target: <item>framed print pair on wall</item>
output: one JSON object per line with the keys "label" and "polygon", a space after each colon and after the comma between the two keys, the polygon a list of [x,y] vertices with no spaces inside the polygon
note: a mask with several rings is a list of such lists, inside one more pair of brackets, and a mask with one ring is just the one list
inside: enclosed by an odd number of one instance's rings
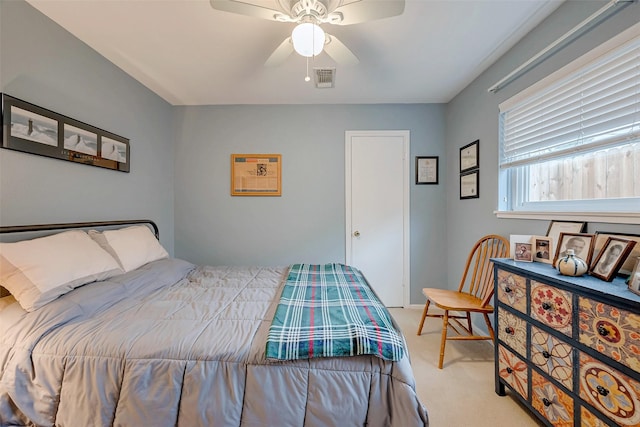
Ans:
{"label": "framed print pair on wall", "polygon": [[460,155],[459,159],[460,169],[460,200],[464,199],[479,198],[479,140],[477,140],[460,148]]}

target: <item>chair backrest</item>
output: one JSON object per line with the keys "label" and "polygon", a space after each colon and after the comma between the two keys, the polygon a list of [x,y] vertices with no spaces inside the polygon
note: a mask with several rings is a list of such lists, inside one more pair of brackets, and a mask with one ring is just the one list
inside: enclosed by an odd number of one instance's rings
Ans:
{"label": "chair backrest", "polygon": [[[492,234],[483,237],[476,242],[469,254],[458,291],[471,294],[482,300],[482,306],[486,306],[490,302],[494,292],[494,273],[492,258],[501,258],[508,257],[509,253],[509,241],[501,236]],[[465,289],[466,282],[468,285]]]}

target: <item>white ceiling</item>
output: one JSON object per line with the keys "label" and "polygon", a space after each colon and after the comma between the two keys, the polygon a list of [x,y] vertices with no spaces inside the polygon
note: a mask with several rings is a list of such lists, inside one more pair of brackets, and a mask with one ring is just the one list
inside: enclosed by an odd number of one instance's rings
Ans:
{"label": "white ceiling", "polygon": [[[406,0],[405,12],[399,16],[348,26],[325,25],[325,30],[338,37],[361,60],[357,66],[337,65],[325,52],[316,57],[310,67],[336,67],[335,88],[315,89],[313,82],[305,83],[306,63],[304,58],[294,53],[279,67],[265,67],[264,63],[274,49],[289,35],[295,24],[276,22],[214,10],[208,0],[26,0],[32,5],[150,89],[173,105],[278,104],[435,103],[446,103],[561,4],[562,0]],[[276,0],[251,0],[265,4],[276,5]],[[385,0],[362,0],[372,2]]]}

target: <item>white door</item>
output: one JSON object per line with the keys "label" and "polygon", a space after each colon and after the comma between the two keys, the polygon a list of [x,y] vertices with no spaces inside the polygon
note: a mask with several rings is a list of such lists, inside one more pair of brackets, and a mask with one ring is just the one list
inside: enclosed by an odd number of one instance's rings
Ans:
{"label": "white door", "polygon": [[408,304],[409,298],[409,137],[409,131],[346,131],[345,167],[346,195],[346,263],[361,270],[384,304],[389,307],[399,307]]}

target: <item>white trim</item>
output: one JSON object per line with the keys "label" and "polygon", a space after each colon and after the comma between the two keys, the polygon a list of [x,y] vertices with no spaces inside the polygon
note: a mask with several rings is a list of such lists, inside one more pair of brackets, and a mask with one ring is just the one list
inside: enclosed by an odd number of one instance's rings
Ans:
{"label": "white trim", "polygon": [[592,212],[545,212],[523,211],[493,211],[497,218],[518,219],[551,220],[566,219],[576,221],[595,222],[619,224],[640,224],[640,212],[626,212],[616,213],[610,212],[606,213]]}
{"label": "white trim", "polygon": [[492,86],[486,90],[494,93],[498,91],[556,53],[613,14],[618,12],[636,0],[611,0],[610,2],[552,43],[538,53]]}
{"label": "white trim", "polygon": [[351,187],[352,183],[351,176],[351,149],[352,145],[351,141],[353,137],[362,136],[366,137],[377,136],[384,136],[389,137],[394,136],[403,138],[403,209],[404,213],[403,218],[403,227],[404,231],[403,242],[403,249],[404,253],[403,262],[403,306],[407,306],[410,301],[411,288],[410,271],[410,190],[411,186],[410,173],[410,130],[394,130],[392,131],[345,131],[345,263],[350,264],[351,260],[352,244],[352,240],[351,236],[353,232],[351,228],[352,202],[352,198]]}
{"label": "white trim", "polygon": [[634,25],[585,54],[558,70],[499,104],[499,111],[501,112],[509,109],[515,104],[537,92],[554,82],[568,75],[577,69],[627,42],[640,35],[640,23]]}

